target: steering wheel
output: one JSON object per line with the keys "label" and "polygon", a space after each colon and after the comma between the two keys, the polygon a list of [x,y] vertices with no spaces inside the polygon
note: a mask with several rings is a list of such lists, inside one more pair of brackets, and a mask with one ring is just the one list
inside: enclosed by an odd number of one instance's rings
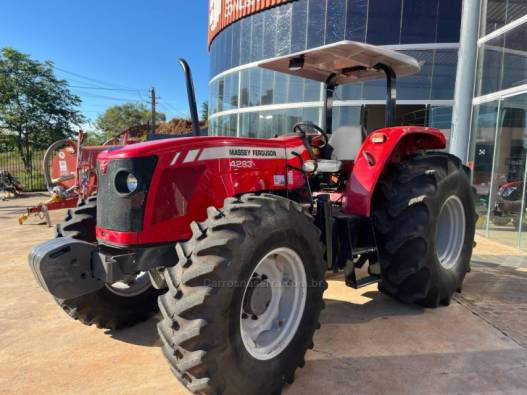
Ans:
{"label": "steering wheel", "polygon": [[329,138],[326,132],[322,128],[312,123],[301,122],[294,125],[293,130],[294,133],[301,135],[302,138],[308,139],[310,146],[314,146],[318,148],[323,148],[329,143]]}

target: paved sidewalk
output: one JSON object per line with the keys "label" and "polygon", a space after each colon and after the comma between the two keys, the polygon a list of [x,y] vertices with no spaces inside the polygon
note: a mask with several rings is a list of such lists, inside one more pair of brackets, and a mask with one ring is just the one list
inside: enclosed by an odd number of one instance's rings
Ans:
{"label": "paved sidewalk", "polygon": [[[305,367],[297,371],[295,383],[284,391],[288,395],[331,394],[527,394],[527,280],[525,254],[478,237],[472,272],[468,274],[463,293],[457,296],[449,307],[430,309],[400,303],[378,292],[375,284],[357,291],[346,287],[340,276],[331,276],[325,298],[327,305],[321,316],[322,327],[315,337],[315,348],[307,353]],[[129,329],[118,331],[106,331],[84,326],[70,319],[36,283],[25,260],[31,246],[52,237],[52,230],[33,218],[20,227],[16,219],[21,208],[45,198],[34,197],[0,202],[0,263],[2,270],[0,281],[0,394],[188,394],[173,377],[160,351],[154,319]],[[63,214],[59,212],[51,216],[57,222]]]}
{"label": "paved sidewalk", "polygon": [[480,235],[476,235],[476,247],[473,254],[472,263],[476,266],[480,264],[484,264],[497,265],[516,269],[527,270],[527,251],[520,250],[500,243]]}

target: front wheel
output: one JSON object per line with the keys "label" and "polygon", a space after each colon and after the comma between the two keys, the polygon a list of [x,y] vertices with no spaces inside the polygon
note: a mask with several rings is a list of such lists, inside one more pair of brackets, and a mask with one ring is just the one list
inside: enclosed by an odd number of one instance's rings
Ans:
{"label": "front wheel", "polygon": [[[70,317],[87,325],[95,325],[100,328],[111,329],[117,329],[133,325],[147,319],[157,311],[157,297],[160,292],[153,287],[147,273],[138,273],[137,275],[131,276],[124,280],[114,284],[107,284],[102,288],[90,294],[71,299],[54,299]],[[56,230],[56,237],[70,237],[92,243],[96,243],[96,197],[94,196],[80,203],[78,207],[68,210],[64,223],[57,225]]]}
{"label": "front wheel", "polygon": [[169,291],[158,299],[163,319],[157,326],[163,343],[163,351],[176,377],[192,392],[212,394],[272,394],[280,392],[284,384],[293,382],[295,368],[304,366],[304,354],[312,345],[313,332],[319,327],[319,315],[323,305],[322,296],[325,289],[323,253],[318,231],[311,219],[296,203],[274,195],[244,195],[240,198],[228,198],[221,210],[210,208],[206,222],[192,224],[193,236],[188,242],[177,244],[179,263],[165,272]]}
{"label": "front wheel", "polygon": [[381,290],[406,302],[413,302],[429,307],[436,307],[441,304],[448,305],[455,291],[461,289],[465,275],[469,271],[474,239],[477,216],[475,209],[474,195],[469,181],[469,171],[455,156],[444,153],[428,153],[413,156],[401,163],[390,165],[380,182],[373,201],[373,216],[381,264],[381,282],[379,286]]}

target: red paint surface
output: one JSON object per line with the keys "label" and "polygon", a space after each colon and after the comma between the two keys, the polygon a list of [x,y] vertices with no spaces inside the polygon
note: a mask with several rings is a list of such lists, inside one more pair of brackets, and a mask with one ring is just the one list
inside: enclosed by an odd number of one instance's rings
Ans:
{"label": "red paint surface", "polygon": [[[371,216],[371,201],[378,181],[388,162],[398,162],[404,156],[420,150],[431,149],[442,149],[446,147],[446,140],[443,134],[437,129],[418,127],[395,127],[382,129],[370,134],[362,146],[356,158],[354,167],[347,184],[344,196],[343,210],[345,213],[363,216]],[[386,136],[386,141],[380,145],[371,141],[372,135],[383,132]],[[372,166],[366,156],[375,162]]]}
{"label": "red paint surface", "polygon": [[68,140],[68,144],[64,147],[58,150],[56,154],[51,161],[50,166],[50,172],[51,178],[55,180],[67,176],[72,175],[75,177],[57,183],[57,185],[65,189],[70,188],[75,185],[75,181],[77,164],[76,144],[70,140]]}
{"label": "red paint surface", "polygon": [[73,208],[77,206],[78,200],[77,196],[69,199],[62,200],[58,202],[45,203],[41,203],[26,210],[28,214],[36,214],[42,212],[45,204],[47,210],[50,211],[69,208]]}
{"label": "red paint surface", "polygon": [[[300,167],[300,160],[291,154],[292,150],[301,154],[304,160],[311,159],[301,139],[295,136],[265,139],[222,137],[196,137],[155,141],[122,147],[110,152],[106,151],[99,154],[99,163],[108,164],[111,160],[156,155],[158,159],[146,201],[143,231],[139,233],[121,232],[97,227],[97,237],[101,241],[115,245],[139,245],[174,242],[187,239],[191,236],[190,225],[192,221],[206,220],[208,207],[222,207],[226,197],[253,192],[289,190],[303,187],[304,179],[301,172],[289,169],[287,165]],[[382,144],[372,142],[372,133],[366,140],[360,150],[342,198],[343,209],[345,213],[365,216],[370,215],[372,197],[379,179],[388,162],[396,162],[406,155],[425,149],[443,149],[446,144],[444,135],[436,129],[417,127],[395,127],[378,130],[374,134],[382,133],[387,137]],[[236,157],[208,158],[203,157],[205,150],[211,148],[228,149],[235,147],[276,149],[283,157],[268,159],[245,159]],[[232,162],[237,160],[249,161],[253,164],[247,168],[233,167]],[[195,150],[199,151],[193,161],[186,161],[188,153]],[[340,194],[333,194],[332,201],[341,201]],[[277,182],[275,176],[284,177],[285,183]]]}
{"label": "red paint surface", "polygon": [[74,187],[77,195],[75,202],[79,196],[83,200],[97,191],[97,180],[96,169],[97,157],[99,153],[109,148],[108,146],[81,146],[79,150],[78,144],[68,139],[68,144],[64,147],[58,150],[56,154],[51,161],[50,166],[50,175],[53,180],[57,180],[65,176],[72,175],[75,177],[55,183],[65,190]]}
{"label": "red paint surface", "polygon": [[[195,221],[204,221],[207,216],[206,209],[211,206],[222,207],[226,197],[251,192],[294,189],[304,186],[304,179],[301,172],[288,169],[287,164],[300,167],[300,160],[292,155],[291,150],[300,153],[305,161],[310,156],[299,137],[283,137],[272,139],[237,138],[227,137],[192,137],[167,140],[161,140],[126,146],[110,152],[102,152],[99,156],[99,163],[107,163],[111,160],[156,155],[158,160],[150,186],[146,203],[142,233],[120,232],[97,227],[97,236],[101,241],[117,245],[129,245],[163,243],[187,239],[190,237],[190,222]],[[223,148],[248,147],[277,149],[282,157],[274,159],[248,159],[233,157],[218,159],[204,159],[201,154],[208,148]],[[233,167],[232,160],[252,162],[249,168]],[[199,153],[195,161],[185,162],[188,152],[198,149]],[[175,164],[173,158],[179,153]],[[276,176],[284,180],[282,184]],[[288,183],[288,170],[290,174]]]}
{"label": "red paint surface", "polygon": [[109,148],[108,146],[83,146],[81,149],[81,154],[78,160],[78,177],[80,182],[78,183],[79,187],[79,195],[83,198],[87,198],[97,191],[97,183],[96,164],[98,155]]}

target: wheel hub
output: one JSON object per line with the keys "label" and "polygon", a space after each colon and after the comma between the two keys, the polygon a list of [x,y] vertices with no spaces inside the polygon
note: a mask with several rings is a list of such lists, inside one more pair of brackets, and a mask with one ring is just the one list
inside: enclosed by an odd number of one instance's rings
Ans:
{"label": "wheel hub", "polygon": [[261,276],[255,275],[247,288],[246,295],[244,299],[244,312],[249,315],[257,317],[265,313],[271,301],[272,295],[272,291],[270,283],[267,281],[267,277],[265,274]]}
{"label": "wheel hub", "polygon": [[463,250],[466,228],[465,210],[462,202],[459,197],[452,194],[444,203],[440,211],[437,222],[435,244],[437,257],[442,267],[449,270],[455,267]]}
{"label": "wheel hub", "polygon": [[303,316],[307,297],[307,283],[304,265],[299,255],[290,248],[282,247],[273,250],[264,256],[256,266],[244,291],[242,306],[240,314],[240,331],[244,347],[250,355],[259,360],[269,360],[280,354],[289,344],[295,336]]}
{"label": "wheel hub", "polygon": [[105,284],[108,290],[113,293],[119,296],[128,297],[133,297],[143,293],[151,287],[150,279],[147,272],[141,272],[136,275],[131,275],[121,281],[117,282],[113,284]]}

